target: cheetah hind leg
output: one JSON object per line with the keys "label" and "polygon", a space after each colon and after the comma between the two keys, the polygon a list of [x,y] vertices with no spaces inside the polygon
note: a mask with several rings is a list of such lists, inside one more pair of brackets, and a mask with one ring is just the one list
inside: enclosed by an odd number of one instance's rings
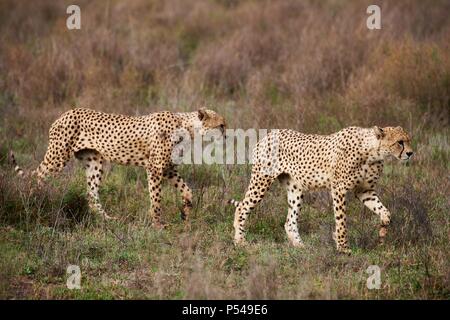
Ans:
{"label": "cheetah hind leg", "polygon": [[115,220],[116,218],[107,214],[104,210],[100,202],[99,195],[99,188],[102,178],[103,171],[102,168],[104,160],[100,153],[94,150],[89,149],[85,149],[75,153],[75,157],[81,161],[85,169],[86,176],[88,188],[88,196],[89,206],[92,211],[97,213],[101,215],[104,219],[109,220]]}
{"label": "cheetah hind leg", "polygon": [[65,144],[61,144],[55,139],[49,139],[48,147],[45,155],[43,160],[36,169],[31,172],[31,177],[35,178],[37,183],[37,188],[41,188],[46,180],[51,176],[55,176],[62,171],[71,157],[71,150],[69,145]]}
{"label": "cheetah hind leg", "polygon": [[249,185],[246,192],[244,199],[239,203],[235,211],[234,226],[235,231],[234,242],[236,246],[242,245],[246,245],[245,234],[245,223],[251,210],[253,210],[258,203],[263,199],[264,195],[269,188],[273,182],[275,178],[272,176],[266,175],[260,172],[260,168],[257,166],[255,164],[252,170],[252,174]]}

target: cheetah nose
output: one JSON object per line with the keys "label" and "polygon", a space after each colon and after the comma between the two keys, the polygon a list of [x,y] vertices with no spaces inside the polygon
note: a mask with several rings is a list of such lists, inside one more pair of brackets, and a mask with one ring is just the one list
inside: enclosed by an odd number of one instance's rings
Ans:
{"label": "cheetah nose", "polygon": [[406,154],[409,158],[410,157],[413,155],[413,152],[409,151],[411,152],[406,152]]}

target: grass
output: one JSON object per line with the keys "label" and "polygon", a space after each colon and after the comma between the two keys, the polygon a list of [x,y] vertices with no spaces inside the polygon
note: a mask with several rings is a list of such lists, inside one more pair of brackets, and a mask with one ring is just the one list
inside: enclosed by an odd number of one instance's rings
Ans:
{"label": "grass", "polygon": [[[182,299],[186,298],[279,299],[353,298],[400,299],[422,298],[449,299],[448,272],[448,199],[433,188],[435,178],[428,173],[419,180],[413,178],[421,172],[420,162],[406,168],[394,163],[388,165],[380,189],[383,200],[393,213],[392,226],[385,245],[379,246],[377,236],[378,221],[375,216],[354,199],[350,200],[349,213],[350,240],[354,254],[350,257],[337,254],[331,236],[334,220],[326,193],[310,194],[300,217],[300,232],[306,244],[306,249],[290,248],[283,229],[287,209],[284,190],[277,183],[250,218],[248,238],[250,246],[238,249],[232,245],[233,208],[225,205],[227,199],[242,194],[249,171],[249,166],[232,166],[225,182],[222,178],[224,168],[220,166],[183,166],[181,171],[193,188],[195,197],[191,223],[187,226],[179,217],[180,199],[168,185],[163,188],[164,219],[171,224],[167,230],[157,231],[149,227],[147,213],[149,206],[143,169],[115,166],[108,170],[101,196],[107,210],[120,219],[106,222],[88,212],[84,195],[83,172],[76,167],[66,170],[63,178],[50,181],[49,185],[37,195],[30,194],[28,183],[19,181],[6,170],[2,171],[2,184],[0,253],[2,285],[0,293],[1,298],[92,299]],[[82,290],[67,290],[65,269],[71,264],[79,265],[82,273]],[[365,284],[368,276],[365,272],[370,265],[378,265],[383,273],[381,290],[368,290]]]}
{"label": "grass", "polygon": [[[449,258],[450,84],[450,26],[448,1],[382,1],[382,31],[368,31],[365,26],[367,1],[284,1],[136,0],[129,3],[78,1],[82,14],[82,30],[68,31],[65,27],[67,1],[44,0],[32,3],[5,0],[0,2],[0,298],[17,299],[205,299],[222,298],[245,299],[450,299]],[[233,247],[233,208],[225,203],[231,198],[242,199],[252,171],[249,165],[202,165],[182,166],[179,171],[194,191],[194,208],[189,226],[180,219],[181,198],[168,186],[163,187],[163,217],[171,226],[160,232],[149,227],[148,210],[150,206],[144,169],[108,165],[100,193],[106,211],[120,219],[106,223],[88,211],[84,175],[77,162],[71,162],[59,178],[51,179],[45,187],[32,193],[32,182],[17,179],[6,157],[12,148],[18,161],[27,171],[36,167],[46,151],[49,125],[63,112],[74,106],[94,108],[101,111],[140,115],[158,110],[193,111],[204,105],[225,116],[229,128],[292,128],[303,132],[327,134],[347,126],[400,125],[413,135],[414,159],[408,167],[389,161],[378,190],[383,202],[392,212],[392,225],[385,244],[380,247],[377,237],[378,219],[350,195],[348,219],[352,257],[337,255],[331,235],[334,222],[328,193],[308,194],[298,223],[306,249],[290,248],[283,227],[287,212],[286,195],[277,182],[248,220],[248,248]],[[81,266],[81,290],[67,290],[67,266],[73,264]],[[381,290],[367,290],[367,269],[371,264],[381,267]]]}

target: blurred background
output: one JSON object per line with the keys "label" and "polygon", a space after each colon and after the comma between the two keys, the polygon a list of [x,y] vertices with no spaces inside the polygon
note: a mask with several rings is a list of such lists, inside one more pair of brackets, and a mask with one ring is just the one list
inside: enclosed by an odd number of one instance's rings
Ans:
{"label": "blurred background", "polygon": [[[450,0],[355,1],[351,0],[284,0],[280,1],[232,0],[189,0],[75,1],[81,10],[81,30],[66,29],[67,8],[73,1],[38,0],[34,1],[0,0],[0,277],[0,297],[81,298],[227,298],[449,298],[449,239],[450,141]],[[165,218],[175,226],[168,233],[156,234],[145,225],[149,203],[144,171],[126,166],[109,171],[101,195],[107,209],[124,220],[106,231],[86,212],[84,174],[71,164],[63,180],[57,180],[36,197],[28,196],[27,187],[18,183],[7,160],[8,150],[13,149],[19,162],[27,169],[36,167],[46,151],[49,125],[63,112],[74,107],[87,107],[107,112],[141,115],[160,110],[194,111],[203,105],[224,115],[230,128],[289,128],[308,133],[330,133],[347,126],[402,126],[413,135],[414,158],[410,167],[388,164],[381,185],[381,198],[393,212],[392,232],[385,248],[376,247],[377,219],[357,202],[349,208],[350,241],[358,248],[351,261],[335,255],[331,234],[333,216],[326,193],[309,199],[300,219],[300,233],[313,249],[302,252],[288,247],[283,230],[286,207],[284,191],[276,186],[249,221],[249,238],[260,244],[248,250],[235,250],[231,243],[233,210],[225,205],[228,198],[241,199],[249,180],[250,166],[193,166],[180,168],[195,193],[192,231],[184,231],[175,206],[181,202],[172,191],[164,190]],[[70,263],[81,263],[85,257],[90,263],[83,265],[85,291],[76,292],[65,289],[65,267]],[[363,270],[373,262],[383,267],[383,291],[366,291]],[[381,30],[367,30],[367,7],[375,2],[381,7]]]}
{"label": "blurred background", "polygon": [[81,11],[81,30],[67,30],[66,25],[66,9],[71,1],[1,1],[0,5],[0,111],[27,118],[39,112],[38,122],[46,125],[60,113],[74,106],[85,106],[99,110],[132,114],[143,114],[158,110],[193,110],[204,104],[225,114],[233,126],[262,128],[287,127],[301,130],[329,132],[350,125],[403,125],[410,130],[422,126],[449,125],[450,67],[450,0],[412,1],[378,1],[382,11],[382,30],[368,30],[366,25],[368,1],[297,1],[178,0],[156,1],[78,1]]}

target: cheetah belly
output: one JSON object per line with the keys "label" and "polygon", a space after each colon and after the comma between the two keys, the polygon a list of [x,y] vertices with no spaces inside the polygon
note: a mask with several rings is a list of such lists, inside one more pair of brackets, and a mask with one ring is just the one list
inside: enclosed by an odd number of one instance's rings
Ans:
{"label": "cheetah belly", "polygon": [[317,168],[313,170],[309,170],[300,168],[297,173],[291,174],[297,182],[302,188],[304,190],[308,190],[312,191],[324,189],[325,188],[329,188],[330,184],[330,175],[326,172]]}
{"label": "cheetah belly", "polygon": [[330,168],[332,168],[332,162],[325,159],[315,159],[309,156],[305,157],[304,155],[314,154],[316,150],[299,149],[294,151],[297,151],[286,156],[285,163],[283,163],[284,171],[296,180],[303,190],[312,190],[310,191],[318,190],[330,187],[332,174]]}
{"label": "cheetah belly", "polygon": [[97,151],[102,155],[105,160],[116,163],[126,165],[135,165],[144,166],[148,163],[149,155],[148,148],[141,138],[121,137],[113,132],[108,136],[101,136],[93,134],[87,134],[82,131],[74,148],[74,152],[84,149],[92,149]]}
{"label": "cheetah belly", "polygon": [[125,165],[139,165],[144,166],[147,164],[149,156],[148,148],[139,141],[120,141],[115,144],[110,148],[102,146],[99,148],[101,153],[104,154],[105,158],[109,161]]}

